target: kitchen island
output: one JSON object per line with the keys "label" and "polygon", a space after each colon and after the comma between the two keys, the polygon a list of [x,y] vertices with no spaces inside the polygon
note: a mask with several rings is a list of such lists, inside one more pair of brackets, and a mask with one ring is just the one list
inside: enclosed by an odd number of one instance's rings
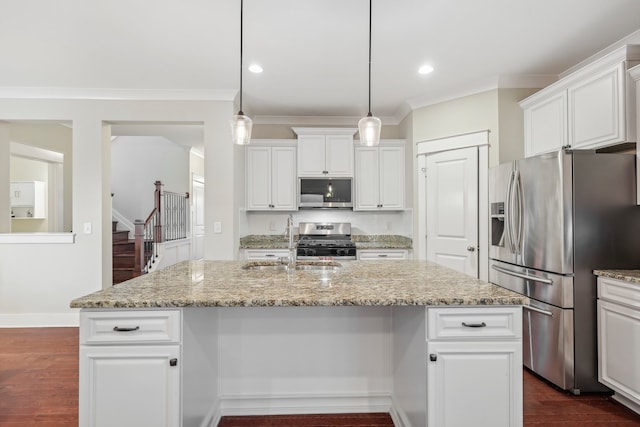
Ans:
{"label": "kitchen island", "polygon": [[417,261],[347,261],[337,268],[327,265],[319,267],[299,262],[297,270],[285,271],[277,267],[236,261],[183,262],[168,268],[77,299],[70,306],[80,308],[80,425],[215,426],[222,415],[351,412],[390,412],[397,426],[444,426],[473,421],[473,425],[522,425],[522,380],[521,305],[529,303],[525,297],[432,263]]}

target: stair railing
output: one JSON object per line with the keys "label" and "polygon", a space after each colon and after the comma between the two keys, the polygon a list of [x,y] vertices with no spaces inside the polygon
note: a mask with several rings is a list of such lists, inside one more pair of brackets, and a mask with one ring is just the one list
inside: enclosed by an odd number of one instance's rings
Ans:
{"label": "stair railing", "polygon": [[135,248],[136,256],[135,261],[136,269],[141,274],[148,272],[149,266],[153,264],[158,256],[158,243],[187,238],[187,232],[189,207],[188,205],[189,193],[162,192],[162,181],[155,181],[154,204],[155,206],[145,221],[135,220]]}

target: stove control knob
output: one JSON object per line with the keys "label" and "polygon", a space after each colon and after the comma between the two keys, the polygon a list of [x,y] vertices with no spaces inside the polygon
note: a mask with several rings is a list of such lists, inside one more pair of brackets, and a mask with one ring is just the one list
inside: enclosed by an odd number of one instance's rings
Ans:
{"label": "stove control knob", "polygon": [[337,255],[340,256],[346,256],[347,254],[347,249],[341,248],[339,249],[337,249]]}
{"label": "stove control knob", "polygon": [[315,256],[316,252],[316,250],[311,248],[305,248],[304,251],[305,256]]}

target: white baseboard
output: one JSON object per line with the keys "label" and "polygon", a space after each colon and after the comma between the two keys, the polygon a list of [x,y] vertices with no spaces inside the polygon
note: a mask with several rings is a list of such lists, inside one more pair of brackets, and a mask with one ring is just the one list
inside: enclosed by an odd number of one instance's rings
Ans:
{"label": "white baseboard", "polygon": [[403,410],[397,405],[395,400],[392,397],[392,404],[389,412],[395,427],[412,427],[411,424]]}
{"label": "white baseboard", "polygon": [[620,403],[638,414],[640,414],[640,405],[626,396],[617,391],[613,394],[612,398]]}
{"label": "white baseboard", "polygon": [[391,406],[391,394],[381,393],[379,394],[357,395],[356,394],[339,396],[333,395],[313,395],[291,396],[264,395],[250,396],[246,395],[240,396],[221,396],[220,416],[263,415],[290,414],[324,414],[390,412]]}
{"label": "white baseboard", "polygon": [[73,313],[39,313],[17,314],[0,314],[0,327],[7,328],[36,327],[79,327],[79,312]]}

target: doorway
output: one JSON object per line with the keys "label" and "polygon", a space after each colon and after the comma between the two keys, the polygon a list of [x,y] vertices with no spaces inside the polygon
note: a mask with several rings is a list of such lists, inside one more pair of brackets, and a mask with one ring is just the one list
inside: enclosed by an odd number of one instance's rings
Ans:
{"label": "doorway", "polygon": [[483,280],[488,280],[488,130],[418,143],[418,170],[421,175],[418,184],[420,213],[418,224],[419,234],[422,238],[417,241],[418,258],[432,261]]}

